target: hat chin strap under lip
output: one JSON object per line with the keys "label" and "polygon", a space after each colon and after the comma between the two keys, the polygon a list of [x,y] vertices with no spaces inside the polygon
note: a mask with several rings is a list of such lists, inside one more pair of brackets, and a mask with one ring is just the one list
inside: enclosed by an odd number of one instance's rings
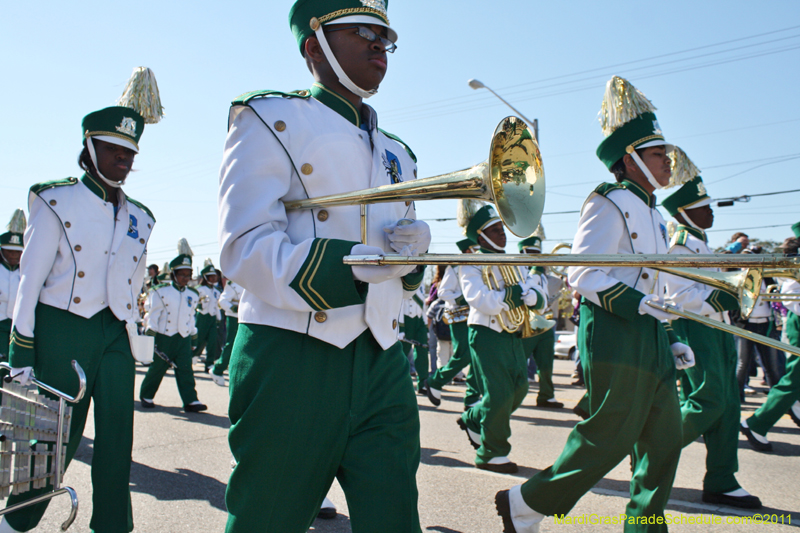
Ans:
{"label": "hat chin strap under lip", "polygon": [[366,99],[376,94],[378,90],[377,86],[369,92],[357,86],[346,74],[339,64],[327,41],[322,28],[321,24],[314,32],[326,57],[337,76],[340,83],[351,92],[360,97]]}
{"label": "hat chin strap under lip", "polygon": [[116,188],[120,188],[124,185],[127,178],[119,182],[116,182],[108,179],[100,172],[95,151],[93,144],[92,138],[90,136],[87,140],[87,148],[89,152],[91,159],[93,163],[98,177],[104,182],[110,186]]}
{"label": "hat chin strap under lip", "polygon": [[656,189],[662,189],[663,185],[659,184],[649,169],[634,149],[630,153],[631,157],[633,158],[637,165],[646,177],[649,183]]}
{"label": "hat chin strap under lip", "polygon": [[501,252],[505,251],[503,250],[505,249],[499,246],[490,238],[482,231],[480,229],[478,232],[484,239],[495,251]]}

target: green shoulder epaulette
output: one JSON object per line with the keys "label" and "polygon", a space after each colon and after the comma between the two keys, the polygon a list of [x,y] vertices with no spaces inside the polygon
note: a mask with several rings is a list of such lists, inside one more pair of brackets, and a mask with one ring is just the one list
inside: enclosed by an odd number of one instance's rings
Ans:
{"label": "green shoulder epaulette", "polygon": [[598,194],[603,196],[607,196],[611,191],[621,189],[626,189],[625,185],[618,183],[602,183],[593,191]]}
{"label": "green shoulder epaulette", "polygon": [[676,232],[673,236],[672,241],[670,247],[678,245],[681,246],[685,246],[689,235],[689,232],[685,230],[681,230]]}
{"label": "green shoulder epaulette", "polygon": [[199,292],[196,288],[187,286],[187,289],[192,291],[199,296]]}
{"label": "green shoulder epaulette", "polygon": [[143,204],[131,198],[126,196],[127,200],[141,209],[150,216],[153,220],[155,222],[155,218],[152,212]]}
{"label": "green shoulder epaulette", "polygon": [[286,98],[302,98],[306,99],[310,97],[310,91],[303,89],[305,90],[298,90],[287,92],[272,90],[261,90],[248,92],[239,96],[232,101],[232,106],[243,105],[247,105],[252,99],[273,96],[278,96]]}
{"label": "green shoulder epaulette", "polygon": [[396,135],[389,133],[382,129],[378,128],[382,133],[391,139],[401,144],[405,149],[408,154],[412,159],[417,164],[417,159],[415,155],[408,145],[398,137]]}
{"label": "green shoulder epaulette", "polygon": [[153,291],[158,290],[160,289],[171,285],[171,283],[162,283],[151,287],[150,290]]}
{"label": "green shoulder epaulette", "polygon": [[72,177],[68,177],[70,178],[49,181],[35,184],[30,188],[30,192],[38,195],[40,193],[45,190],[56,187],[63,186],[69,186],[74,185],[78,183],[78,178]]}

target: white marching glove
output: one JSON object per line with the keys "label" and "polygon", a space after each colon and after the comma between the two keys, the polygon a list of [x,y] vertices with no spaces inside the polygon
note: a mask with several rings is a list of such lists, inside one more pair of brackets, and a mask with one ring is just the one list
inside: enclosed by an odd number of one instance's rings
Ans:
{"label": "white marching glove", "polygon": [[522,298],[525,305],[531,307],[535,306],[538,300],[538,296],[537,292],[533,289],[529,287],[523,286],[523,291],[528,291],[522,293]]}
{"label": "white marching glove", "polygon": [[427,252],[431,243],[431,233],[428,224],[423,221],[419,220],[408,223],[409,219],[401,219],[398,223],[383,228],[387,235],[390,242],[390,246],[397,252],[401,252],[404,248],[408,247],[408,253],[401,254],[415,256]]}
{"label": "white marching glove", "polygon": [[646,314],[652,316],[660,321],[667,320],[673,320],[677,316],[662,310],[654,308],[646,303],[650,301],[657,304],[664,304],[665,302],[660,298],[655,295],[651,294],[642,298],[639,305],[638,310],[639,314],[644,315]]}
{"label": "white marching glove", "polygon": [[13,380],[24,386],[29,384],[32,375],[33,367],[29,366],[25,366],[27,367],[11,368],[10,376]]}
{"label": "white marching glove", "polygon": [[695,361],[694,354],[691,348],[683,343],[677,342],[670,345],[670,347],[676,363],[676,367],[678,370],[682,370],[695,366]]}
{"label": "white marching glove", "polygon": [[[354,279],[364,282],[374,284],[381,283],[393,279],[402,277],[414,270],[416,268],[414,265],[380,266],[352,265],[352,270]],[[355,244],[349,253],[352,255],[377,255],[384,256],[385,252],[381,248],[360,244]]]}
{"label": "white marching glove", "polygon": [[399,332],[397,338],[401,341],[405,340],[405,333],[403,332]]}

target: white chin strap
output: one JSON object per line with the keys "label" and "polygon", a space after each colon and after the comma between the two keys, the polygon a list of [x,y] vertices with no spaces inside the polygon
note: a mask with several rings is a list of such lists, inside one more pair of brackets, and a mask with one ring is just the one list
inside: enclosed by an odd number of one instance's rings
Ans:
{"label": "white chin strap", "polygon": [[337,76],[339,81],[343,86],[356,95],[364,99],[369,98],[377,93],[378,89],[377,87],[370,91],[366,91],[355,84],[346,74],[339,64],[328,44],[321,25],[315,30],[315,34],[326,57]]}
{"label": "white chin strap", "polygon": [[89,137],[86,144],[92,161],[94,165],[97,176],[104,182],[110,186],[116,188],[121,188],[125,183],[125,179],[120,182],[116,182],[108,179],[100,172],[95,151],[93,144],[92,138]]}
{"label": "white chin strap", "polygon": [[656,179],[635,150],[632,150],[630,154],[640,169],[644,174],[651,185],[656,189],[662,189],[663,187]]}
{"label": "white chin strap", "polygon": [[495,251],[501,252],[505,251],[503,250],[505,249],[499,246],[487,236],[484,232],[479,230],[478,232],[484,239]]}
{"label": "white chin strap", "polygon": [[694,223],[685,211],[682,211],[681,214],[684,220],[692,227],[704,233],[705,235],[705,231]]}

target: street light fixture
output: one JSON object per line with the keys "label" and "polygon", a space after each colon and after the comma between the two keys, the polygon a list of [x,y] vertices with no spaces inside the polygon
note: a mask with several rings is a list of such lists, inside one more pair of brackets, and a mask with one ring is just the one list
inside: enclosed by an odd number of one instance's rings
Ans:
{"label": "street light fixture", "polygon": [[527,122],[532,125],[534,132],[534,136],[538,143],[538,119],[531,120],[526,117],[498,94],[480,81],[476,79],[470,79],[467,84],[473,89],[478,89],[485,88],[510,108],[519,116]]}

